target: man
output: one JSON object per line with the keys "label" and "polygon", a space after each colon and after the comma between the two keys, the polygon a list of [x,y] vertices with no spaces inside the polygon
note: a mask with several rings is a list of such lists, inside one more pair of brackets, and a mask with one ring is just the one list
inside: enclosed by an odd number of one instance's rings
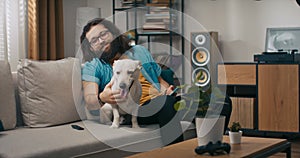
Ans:
{"label": "man", "polygon": [[100,108],[108,108],[106,107],[101,107],[106,103],[115,104],[123,101],[119,90],[113,91],[111,89],[112,84],[110,80],[112,76],[112,65],[114,61],[125,56],[132,59],[141,61],[143,67],[139,79],[142,86],[142,96],[140,102],[141,106],[138,113],[138,120],[139,124],[151,124],[158,123],[161,129],[162,143],[166,145],[178,142],[183,140],[182,131],[180,121],[180,116],[174,108],[174,104],[177,102],[178,98],[168,95],[173,91],[174,87],[162,79],[160,66],[155,62],[150,53],[145,47],[136,45],[131,47],[126,37],[120,34],[120,32],[116,26],[109,21],[102,19],[92,19],[84,28],[81,36],[81,40],[84,59],[87,61],[83,69],[82,74],[85,101],[89,110],[97,110]]}

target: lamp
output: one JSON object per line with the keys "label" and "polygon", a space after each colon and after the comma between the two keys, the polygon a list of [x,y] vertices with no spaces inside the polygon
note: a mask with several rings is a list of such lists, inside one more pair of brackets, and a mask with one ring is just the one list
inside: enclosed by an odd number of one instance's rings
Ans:
{"label": "lamp", "polygon": [[75,39],[75,50],[76,52],[81,51],[80,46],[81,45],[80,41],[80,37],[83,30],[83,28],[87,23],[88,21],[92,19],[101,17],[101,10],[100,8],[84,7],[79,7],[78,9],[77,7],[76,18],[76,22]]}

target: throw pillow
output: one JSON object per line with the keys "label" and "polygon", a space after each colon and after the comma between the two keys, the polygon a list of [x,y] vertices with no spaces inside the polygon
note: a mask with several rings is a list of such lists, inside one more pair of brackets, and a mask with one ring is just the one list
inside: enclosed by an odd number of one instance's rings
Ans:
{"label": "throw pillow", "polygon": [[44,127],[62,124],[75,121],[80,120],[80,116],[84,117],[84,109],[82,93],[81,78],[81,69],[79,60],[75,58],[69,58],[65,59],[52,61],[34,61],[26,59],[20,61],[18,72],[18,84],[22,115],[25,125],[32,127]]}
{"label": "throw pillow", "polygon": [[0,119],[2,123],[3,129],[6,130],[15,128],[16,124],[16,108],[15,97],[13,81],[9,63],[6,61],[0,61]]}

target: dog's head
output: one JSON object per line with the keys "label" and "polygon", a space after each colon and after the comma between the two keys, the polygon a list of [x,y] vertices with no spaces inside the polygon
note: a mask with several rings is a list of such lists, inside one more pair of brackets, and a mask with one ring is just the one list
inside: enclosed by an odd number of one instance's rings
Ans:
{"label": "dog's head", "polygon": [[141,65],[140,61],[128,59],[121,59],[123,60],[118,60],[114,61],[113,68],[113,77],[114,83],[113,81],[114,87],[114,89],[120,89],[121,91],[121,95],[122,97],[126,97],[134,81],[138,81],[138,78],[140,73]]}

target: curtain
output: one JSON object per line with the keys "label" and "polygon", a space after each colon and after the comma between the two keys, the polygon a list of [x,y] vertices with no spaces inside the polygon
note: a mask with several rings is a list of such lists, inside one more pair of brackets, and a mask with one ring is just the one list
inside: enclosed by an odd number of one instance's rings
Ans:
{"label": "curtain", "polygon": [[64,35],[63,26],[63,0],[28,0],[28,58],[36,60],[53,60],[60,59],[64,58],[64,38],[63,33]]}
{"label": "curtain", "polygon": [[17,70],[18,60],[26,57],[27,51],[26,29],[27,23],[26,16],[27,18],[27,0],[0,0],[0,60],[5,60],[9,62],[11,67],[11,70],[13,71]]}

